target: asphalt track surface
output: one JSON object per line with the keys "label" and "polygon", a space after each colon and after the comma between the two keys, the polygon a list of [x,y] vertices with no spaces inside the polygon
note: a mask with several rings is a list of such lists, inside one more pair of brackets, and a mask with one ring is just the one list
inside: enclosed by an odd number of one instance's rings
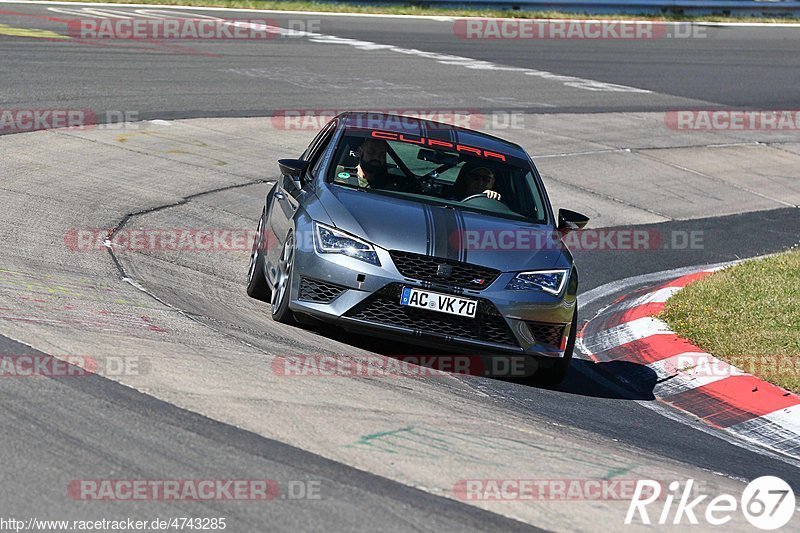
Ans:
{"label": "asphalt track surface", "polygon": [[[93,46],[30,38],[0,37],[0,67],[2,71],[3,107],[136,110],[140,118],[184,118],[214,116],[262,116],[274,109],[414,106],[505,108],[549,113],[571,111],[653,111],[692,106],[796,108],[799,99],[796,81],[798,30],[721,29],[715,39],[622,43],[494,43],[491,47],[457,41],[441,22],[321,17],[323,33],[468,57],[645,89],[653,93],[589,92],[537,77],[499,85],[464,68],[382,51],[365,53],[347,45],[321,46],[298,40],[275,41],[265,50],[254,43],[196,43],[188,50],[165,50],[157,47]],[[231,531],[274,530],[514,530],[529,527],[505,517],[502,507],[485,511],[382,475],[377,475],[239,427],[188,411],[99,376],[77,380],[9,379],[2,382],[2,449],[8,453],[0,463],[3,485],[0,502],[6,517],[96,518],[116,516],[221,515],[230,517]],[[534,428],[563,427],[566,455],[575,431],[587,442],[610,443],[629,453],[698,473],[716,472],[723,478],[747,480],[763,475],[778,475],[800,490],[800,469],[778,457],[729,442],[722,435],[662,416],[634,400],[646,400],[610,386],[603,375],[615,371],[578,360],[568,381],[556,390],[526,387],[506,381],[484,380],[469,385],[484,394],[486,406],[530,420]],[[797,244],[800,222],[796,207],[720,217],[677,220],[650,226],[661,231],[704,231],[706,246],[679,254],[669,250],[633,253],[576,253],[584,292],[627,277],[772,253]],[[280,501],[272,505],[156,502],[93,506],[65,498],[65,479],[112,478],[272,478],[282,480],[323,480],[325,500]],[[182,294],[178,278],[153,276],[156,296],[211,324],[230,320],[222,308],[210,309]],[[53,15],[41,6],[1,5],[0,25],[57,29],[60,23],[42,18]],[[375,339],[355,339],[335,331],[300,332],[308,346],[339,342],[370,352],[393,353]],[[219,205],[243,215],[256,211],[267,186],[248,186],[246,198],[220,198]],[[620,294],[610,293],[580,310],[584,320]],[[31,353],[31,349],[3,337],[0,353]],[[121,259],[134,278],[150,276],[143,265]],[[118,273],[109,263],[108,280],[118,280]],[[379,71],[381,83],[363,81]],[[186,215],[178,210],[171,215],[179,221]],[[26,220],[20,230],[33,227],[34,221]],[[489,93],[494,101],[476,102]],[[268,15],[279,21],[294,17]],[[571,529],[567,521],[557,529]]]}
{"label": "asphalt track surface", "polygon": [[[4,78],[4,100],[17,106],[54,105],[102,110],[137,110],[141,119],[222,116],[262,116],[266,110],[360,106],[371,109],[399,106],[434,107],[503,108],[535,112],[660,111],[675,108],[793,109],[798,97],[797,72],[800,66],[796,48],[800,28],[738,28],[700,27],[693,38],[668,37],[638,40],[514,40],[463,39],[454,34],[453,21],[310,16],[213,11],[202,14],[226,18],[267,18],[287,27],[308,29],[317,33],[488,61],[504,67],[520,67],[649,90],[651,94],[588,92],[534,79],[512,82],[485,72],[434,64],[417,57],[380,50],[367,53],[347,45],[310,44],[302,37],[243,42],[199,42],[166,48],[150,43],[111,42],[55,43],[36,39],[0,38],[0,70],[15,74]],[[66,20],[82,18],[79,6],[57,6],[58,13],[41,6],[0,4],[3,23],[15,28],[38,28],[66,34]]]}

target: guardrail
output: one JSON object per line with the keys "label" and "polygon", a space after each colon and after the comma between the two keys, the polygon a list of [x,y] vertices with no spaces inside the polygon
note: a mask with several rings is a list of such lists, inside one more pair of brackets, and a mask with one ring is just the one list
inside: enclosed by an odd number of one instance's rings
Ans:
{"label": "guardrail", "polygon": [[618,0],[414,0],[379,0],[375,2],[366,1],[362,3],[373,3],[390,4],[397,3],[408,4],[437,5],[504,8],[525,10],[597,13],[626,13],[630,14],[680,12],[691,14],[730,14],[741,15],[800,16],[800,1],[793,0]]}

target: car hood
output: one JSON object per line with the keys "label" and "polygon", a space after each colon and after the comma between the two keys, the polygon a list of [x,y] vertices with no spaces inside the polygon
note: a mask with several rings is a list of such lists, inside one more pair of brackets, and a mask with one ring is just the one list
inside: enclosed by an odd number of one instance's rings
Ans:
{"label": "car hood", "polygon": [[552,227],[489,216],[471,211],[437,206],[411,200],[335,186],[324,186],[317,192],[322,204],[336,227],[365,239],[387,250],[398,250],[461,261],[498,269],[504,272],[551,268],[571,263],[571,258]]}

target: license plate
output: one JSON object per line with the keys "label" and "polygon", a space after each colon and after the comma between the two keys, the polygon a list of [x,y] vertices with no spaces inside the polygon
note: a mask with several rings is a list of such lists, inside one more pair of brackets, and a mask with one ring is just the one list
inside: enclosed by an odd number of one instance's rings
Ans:
{"label": "license plate", "polygon": [[419,308],[466,317],[476,317],[477,300],[470,299],[412,288],[408,287],[404,287],[401,294],[400,304],[406,306]]}

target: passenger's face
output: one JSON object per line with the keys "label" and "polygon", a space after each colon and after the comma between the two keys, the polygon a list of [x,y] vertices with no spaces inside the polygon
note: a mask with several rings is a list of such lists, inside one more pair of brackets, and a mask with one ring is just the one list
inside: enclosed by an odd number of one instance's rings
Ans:
{"label": "passenger's face", "polygon": [[379,173],[386,165],[387,149],[386,143],[370,141],[365,141],[360,148],[360,166],[366,177]]}

